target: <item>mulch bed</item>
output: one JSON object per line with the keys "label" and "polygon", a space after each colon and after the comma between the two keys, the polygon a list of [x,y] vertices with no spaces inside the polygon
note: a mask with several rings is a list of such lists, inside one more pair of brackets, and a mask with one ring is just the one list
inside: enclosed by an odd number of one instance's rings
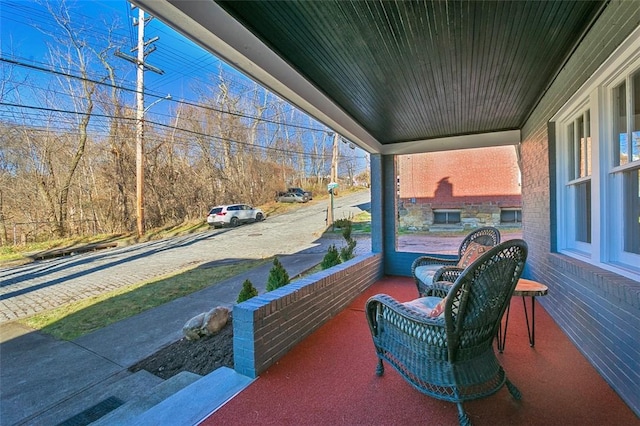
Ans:
{"label": "mulch bed", "polygon": [[233,333],[232,318],[230,317],[228,322],[222,330],[215,335],[194,340],[188,340],[184,338],[160,350],[154,354],[137,363],[128,369],[132,372],[145,370],[163,379],[167,379],[183,371],[187,371],[204,376],[222,366],[233,368]]}

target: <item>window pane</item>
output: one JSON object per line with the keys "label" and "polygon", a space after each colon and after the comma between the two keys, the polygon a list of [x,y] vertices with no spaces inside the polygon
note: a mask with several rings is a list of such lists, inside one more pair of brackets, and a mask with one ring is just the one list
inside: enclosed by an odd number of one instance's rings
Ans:
{"label": "window pane", "polygon": [[624,83],[613,90],[614,104],[614,135],[616,135],[617,142],[615,147],[617,152],[614,159],[616,164],[614,165],[620,165],[627,164],[629,160],[629,149],[627,137],[626,95],[626,83]]}
{"label": "window pane", "polygon": [[631,135],[632,135],[631,154],[631,161],[635,161],[640,160],[640,71],[632,77],[633,92],[632,93],[633,111]]}
{"label": "window pane", "polygon": [[575,219],[576,233],[576,240],[587,243],[591,243],[591,181],[583,182],[575,186],[576,192],[576,207],[575,211],[576,215]]}
{"label": "window pane", "polygon": [[640,174],[638,169],[624,172],[624,251],[637,254],[640,254]]}
{"label": "window pane", "polygon": [[567,136],[569,143],[569,147],[570,173],[569,180],[590,176],[591,174],[591,145],[590,122],[590,112],[588,109],[585,113],[577,117],[574,122],[567,126]]}
{"label": "window pane", "polygon": [[445,224],[447,219],[446,213],[444,212],[434,212],[434,221],[433,219],[434,224]]}
{"label": "window pane", "polygon": [[520,223],[522,222],[521,215],[521,210],[502,210],[501,213],[501,223]]}
{"label": "window pane", "polygon": [[569,141],[568,145],[569,151],[568,156],[570,164],[568,165],[568,169],[570,174],[569,179],[570,180],[576,179],[578,176],[577,172],[576,156],[575,142],[576,138],[575,137],[574,124],[572,123],[567,126],[567,140]]}
{"label": "window pane", "polygon": [[584,126],[585,144],[585,148],[584,153],[586,160],[586,176],[591,176],[592,161],[591,160],[592,155],[591,150],[590,114],[590,110],[586,110],[584,117]]}
{"label": "window pane", "polygon": [[576,140],[577,144],[577,156],[578,154],[577,163],[579,166],[578,177],[583,177],[587,176],[587,168],[586,147],[586,143],[584,129],[584,119],[581,115],[576,121],[576,126],[577,136]]}
{"label": "window pane", "polygon": [[460,223],[460,216],[461,218],[460,212],[444,211],[434,211],[434,224],[455,224]]}

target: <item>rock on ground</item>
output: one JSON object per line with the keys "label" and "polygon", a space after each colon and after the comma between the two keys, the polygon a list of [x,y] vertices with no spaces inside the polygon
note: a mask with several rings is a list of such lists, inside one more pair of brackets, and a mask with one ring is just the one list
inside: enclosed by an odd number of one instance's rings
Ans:
{"label": "rock on ground", "polygon": [[206,336],[196,340],[188,340],[186,337],[160,350],[129,368],[133,372],[145,370],[163,379],[167,379],[183,371],[187,371],[204,376],[222,366],[233,368],[233,332],[232,319],[230,316],[228,322],[216,335]]}

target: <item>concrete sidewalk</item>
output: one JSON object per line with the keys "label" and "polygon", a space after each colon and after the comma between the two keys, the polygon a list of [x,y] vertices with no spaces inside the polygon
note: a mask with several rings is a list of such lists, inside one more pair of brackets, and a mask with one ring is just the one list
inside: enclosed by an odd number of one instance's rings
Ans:
{"label": "concrete sidewalk", "polygon": [[[127,368],[182,337],[182,326],[193,316],[219,306],[233,307],[245,279],[249,279],[260,293],[264,293],[267,280],[272,264],[269,263],[211,287],[116,323],[70,342],[56,340],[47,335],[27,328],[14,322],[0,324],[0,425],[30,425],[59,424],[88,409],[111,398],[122,401],[130,400],[143,390],[163,381],[147,372],[130,373]],[[309,253],[277,256],[292,278],[320,263],[325,253]]]}

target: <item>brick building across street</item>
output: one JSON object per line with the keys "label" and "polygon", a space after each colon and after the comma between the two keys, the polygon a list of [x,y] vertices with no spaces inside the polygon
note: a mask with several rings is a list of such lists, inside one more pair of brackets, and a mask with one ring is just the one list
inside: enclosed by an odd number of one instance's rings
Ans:
{"label": "brick building across street", "polygon": [[441,228],[474,228],[479,226],[520,225],[522,200],[521,193],[521,177],[518,165],[516,149],[512,146],[493,147],[406,155],[398,157],[398,187],[400,228],[422,231]]}

